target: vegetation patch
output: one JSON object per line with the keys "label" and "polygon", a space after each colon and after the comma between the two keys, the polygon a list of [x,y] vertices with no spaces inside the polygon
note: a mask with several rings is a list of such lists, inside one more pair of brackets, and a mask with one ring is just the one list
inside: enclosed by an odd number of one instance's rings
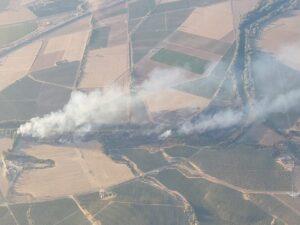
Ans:
{"label": "vegetation patch", "polygon": [[109,34],[110,32],[110,27],[100,27],[98,28],[93,30],[90,41],[89,46],[92,49],[97,49],[107,47]]}
{"label": "vegetation patch", "polygon": [[83,224],[90,225],[90,223],[79,209],[73,200],[65,198],[67,199],[60,199],[52,201],[36,203],[26,204],[19,204],[10,206],[19,224],[19,225],[38,224],[45,225],[62,224],[66,225]]}
{"label": "vegetation patch", "polygon": [[274,151],[271,149],[258,148],[257,146],[248,146],[244,144],[242,145],[232,146],[229,148],[213,148],[201,149],[193,158],[193,162],[200,166],[208,174],[240,187],[256,190],[281,191],[287,191],[291,190],[292,184],[292,174],[289,172],[282,169],[280,165],[277,164],[273,155]]}
{"label": "vegetation patch", "polygon": [[164,170],[157,175],[157,179],[171,190],[179,191],[189,202],[193,208],[200,224],[207,225],[229,225],[236,224],[259,225],[257,224],[271,225],[273,218],[251,202],[244,199],[241,193],[223,186],[212,183],[202,179],[189,179],[176,170]]}
{"label": "vegetation patch", "polygon": [[12,216],[7,207],[0,207],[0,225],[16,225],[16,224]]}
{"label": "vegetation patch", "polygon": [[21,23],[4,26],[0,26],[0,47],[4,46],[23,37],[37,29],[37,23],[34,21],[30,21],[22,23]]}
{"label": "vegetation patch", "polygon": [[148,13],[153,10],[156,6],[155,0],[139,0],[134,2],[133,2],[129,4],[129,17],[130,21],[132,19],[143,17]]}
{"label": "vegetation patch", "polygon": [[172,157],[180,157],[187,158],[195,154],[199,149],[193,148],[195,147],[183,146],[176,146],[169,148],[165,149],[165,152]]}
{"label": "vegetation patch", "polygon": [[152,59],[158,62],[166,64],[172,66],[179,67],[185,69],[194,73],[201,74],[205,71],[208,65],[209,61],[198,58],[194,56],[189,55],[179,52],[163,48],[157,53],[152,57]]}
{"label": "vegetation patch", "polygon": [[6,9],[9,4],[9,0],[1,0],[0,3],[0,12]]}

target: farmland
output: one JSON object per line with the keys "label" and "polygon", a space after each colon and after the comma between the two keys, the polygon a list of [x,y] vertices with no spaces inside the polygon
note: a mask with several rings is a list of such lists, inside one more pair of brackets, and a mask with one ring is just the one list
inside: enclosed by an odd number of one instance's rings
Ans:
{"label": "farmland", "polygon": [[[132,174],[126,165],[118,164],[113,161],[101,152],[98,145],[88,144],[81,150],[75,147],[57,147],[44,145],[42,146],[34,146],[30,149],[26,149],[26,153],[33,156],[44,159],[52,159],[55,163],[55,167],[41,170],[25,171],[18,180],[16,186],[16,191],[25,194],[29,194],[34,198],[42,198],[56,197],[95,190],[98,188],[103,188],[132,178]],[[57,186],[54,190],[48,183],[50,176],[52,185]],[[35,186],[36,182],[38,182],[39,186]],[[98,165],[99,160],[103,162]]]}
{"label": "farmland", "polygon": [[[232,184],[242,187],[255,190],[290,191],[292,179],[290,172],[284,171],[275,161],[272,155],[272,149],[256,149],[255,147],[247,146],[240,146],[238,145],[229,149],[213,148],[201,150],[193,157],[193,161],[209,174],[224,180]],[[268,179],[264,178],[268,177]]]}
{"label": "farmland", "polygon": [[201,179],[189,179],[176,170],[165,170],[157,175],[157,179],[170,189],[181,193],[190,203],[194,209],[198,221],[202,224],[218,224],[222,225],[227,224],[272,224],[272,217],[256,206],[252,203],[244,199],[241,193],[235,191],[209,182]]}
{"label": "farmland", "polygon": [[16,24],[8,25],[1,25],[0,28],[0,47],[2,47],[25,36],[30,33],[37,29],[37,25],[36,22],[34,22],[28,21],[30,22],[25,22]]}

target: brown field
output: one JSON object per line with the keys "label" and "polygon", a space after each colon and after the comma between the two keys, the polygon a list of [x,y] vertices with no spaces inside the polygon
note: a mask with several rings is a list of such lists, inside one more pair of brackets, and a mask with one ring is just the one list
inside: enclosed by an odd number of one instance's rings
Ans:
{"label": "brown field", "polygon": [[87,89],[91,88],[95,88],[111,86],[121,75],[129,76],[128,71],[129,67],[128,44],[112,47],[99,49],[88,52],[87,60],[84,71],[83,77],[79,86],[81,88]]}
{"label": "brown field", "polygon": [[280,142],[284,140],[284,137],[278,134],[272,130],[267,128],[263,134],[261,139],[259,143],[261,145],[271,147],[275,145],[280,143]]}
{"label": "brown field", "polygon": [[26,153],[39,158],[47,159],[51,159],[55,161],[55,167],[46,169],[34,170],[28,170],[22,173],[15,186],[15,189],[18,193],[27,194],[32,197],[42,199],[47,198],[51,198],[92,191],[98,190],[133,178],[133,175],[130,170],[126,165],[116,163],[101,151],[101,145],[94,143],[85,144],[80,147],[63,147],[44,145],[33,146],[32,148],[26,149]]}
{"label": "brown field", "polygon": [[226,35],[233,30],[233,19],[230,2],[226,0],[226,2],[216,4],[209,6],[199,8],[195,9],[191,15],[188,18],[182,25],[179,29],[181,31],[196,35],[214,39],[219,40],[223,38]]}
{"label": "brown field", "polygon": [[200,110],[202,110],[206,107],[207,107],[210,101],[209,99],[203,97],[197,96],[184,92],[172,89],[168,89],[166,90],[161,90],[157,92],[145,94],[145,97],[143,97],[146,106],[148,110],[152,113],[154,113],[166,111],[175,111],[180,109],[191,108],[196,108]]}
{"label": "brown field", "polygon": [[45,69],[50,68],[55,66],[57,62],[61,61],[63,59],[64,51],[59,51],[55,52],[46,54],[39,55],[36,59],[31,69],[31,71],[36,71]]}
{"label": "brown field", "polygon": [[39,51],[42,44],[41,42],[36,42],[32,44],[22,48],[12,53],[6,57],[2,59],[0,59],[0,91],[7,87],[16,81],[27,75]]}
{"label": "brown field", "polygon": [[4,159],[2,156],[2,154],[10,148],[11,148],[12,144],[12,139],[6,138],[2,138],[4,139],[0,139],[0,190],[4,197],[7,193],[8,192],[9,186],[8,180],[6,176],[6,168],[5,164]]}
{"label": "brown field", "polygon": [[288,206],[298,212],[299,216],[300,214],[300,198],[298,197],[299,198],[294,198],[287,195],[276,195],[275,197],[279,200],[281,201]]}
{"label": "brown field", "polygon": [[282,18],[276,21],[265,29],[259,42],[259,46],[265,51],[269,53],[274,54],[279,60],[292,68],[297,69],[295,70],[300,70],[300,53],[299,55],[300,49],[300,31],[299,27],[300,21],[300,11],[294,11],[293,16]]}
{"label": "brown field", "polygon": [[0,26],[12,24],[17,23],[19,23],[36,19],[35,15],[28,9],[24,7],[19,7],[21,8],[10,10],[6,10],[0,13]]}
{"label": "brown field", "polygon": [[86,45],[87,42],[90,34],[90,30],[85,30],[87,31],[83,31],[75,33],[59,36],[49,39],[44,51],[44,54],[49,54],[61,51],[64,51],[63,60],[72,61],[77,61],[82,59]]}

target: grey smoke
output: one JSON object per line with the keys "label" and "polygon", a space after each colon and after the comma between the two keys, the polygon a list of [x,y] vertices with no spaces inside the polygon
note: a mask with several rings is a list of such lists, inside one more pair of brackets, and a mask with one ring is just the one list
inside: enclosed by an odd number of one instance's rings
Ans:
{"label": "grey smoke", "polygon": [[185,122],[180,129],[181,133],[187,134],[195,132],[203,133],[203,132],[226,128],[241,124],[249,124],[257,120],[263,120],[268,116],[273,113],[283,113],[299,105],[300,97],[300,90],[293,90],[283,94],[279,95],[273,99],[265,98],[262,100],[254,103],[246,115],[246,109],[236,110],[227,110],[221,111],[211,115],[205,115],[201,117],[197,120],[193,122],[189,121]]}
{"label": "grey smoke", "polygon": [[38,138],[44,138],[62,134],[68,132],[88,132],[94,125],[98,125],[118,123],[122,122],[128,112],[128,103],[134,104],[141,97],[145,95],[149,92],[158,91],[165,88],[170,88],[179,83],[187,81],[187,79],[181,71],[172,69],[166,69],[162,70],[155,70],[149,74],[149,78],[142,84],[136,96],[124,95],[123,91],[117,88],[112,88],[105,91],[96,90],[88,93],[86,93],[79,91],[74,91],[71,95],[69,102],[61,110],[50,113],[42,117],[36,117],[31,119],[26,123],[20,126],[17,132],[21,135],[26,136],[30,136]]}

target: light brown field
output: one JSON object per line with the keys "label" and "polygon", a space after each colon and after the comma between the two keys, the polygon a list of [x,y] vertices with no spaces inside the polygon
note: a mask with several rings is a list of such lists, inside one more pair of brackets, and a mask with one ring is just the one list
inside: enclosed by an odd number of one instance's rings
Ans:
{"label": "light brown field", "polygon": [[199,8],[195,9],[192,13],[179,29],[179,30],[196,35],[214,39],[219,40],[233,30],[233,19],[230,2],[226,0],[226,2],[216,4],[209,6]]}
{"label": "light brown field", "polygon": [[265,51],[274,55],[282,62],[287,65],[297,70],[300,70],[300,31],[299,27],[300,21],[300,10],[294,12],[293,16],[282,18],[276,21],[265,29],[259,42],[259,46]]}
{"label": "light brown field", "polygon": [[128,74],[129,67],[128,44],[112,47],[99,49],[91,51],[88,54],[83,76],[79,86],[81,88],[95,88],[111,86],[117,79],[123,75],[129,77],[129,72]]}
{"label": "light brown field", "polygon": [[36,16],[28,9],[24,7],[19,7],[21,8],[10,10],[6,10],[0,13],[0,26],[5,25],[17,23],[19,23],[36,19]]}
{"label": "light brown field", "polygon": [[12,145],[12,139],[6,138],[2,138],[4,139],[0,139],[0,190],[3,196],[6,196],[7,193],[9,188],[9,184],[8,180],[6,176],[6,167],[3,156],[3,153],[9,149]]}
{"label": "light brown field", "polygon": [[0,91],[12,84],[17,80],[18,80],[25,76],[29,71],[39,51],[42,44],[41,42],[36,42],[32,44],[22,48],[12,53],[6,57],[2,59],[0,59]]}
{"label": "light brown field", "polygon": [[55,66],[57,62],[61,61],[63,59],[64,51],[57,51],[59,52],[55,52],[47,54],[42,54],[37,57],[31,69],[31,71],[36,71],[45,69],[50,68]]}
{"label": "light brown field", "polygon": [[146,105],[148,110],[152,113],[154,113],[166,111],[175,111],[180,109],[191,108],[196,108],[200,110],[202,110],[206,107],[207,107],[210,101],[209,99],[184,92],[172,89],[167,89],[165,90],[161,90],[157,92],[153,93],[145,94],[145,97],[143,97],[145,104]]}
{"label": "light brown field", "polygon": [[87,31],[83,31],[75,33],[59,36],[50,39],[48,42],[44,51],[44,54],[48,54],[61,51],[64,51],[63,60],[72,61],[77,61],[82,59],[86,45],[87,42],[90,34],[90,30],[85,30]]}
{"label": "light brown field", "polygon": [[16,184],[15,188],[17,192],[30,195],[31,197],[42,199],[47,198],[51,198],[98,190],[133,178],[133,175],[130,170],[126,165],[116,163],[101,151],[101,146],[95,143],[91,143],[78,147],[63,147],[44,145],[33,146],[32,148],[26,149],[26,153],[39,158],[47,159],[51,159],[55,161],[55,167],[46,169],[34,170],[28,170],[22,173]]}
{"label": "light brown field", "polygon": [[284,137],[278,134],[272,130],[268,128],[267,128],[262,136],[262,137],[259,143],[261,145],[271,147],[279,143],[284,140]]}

